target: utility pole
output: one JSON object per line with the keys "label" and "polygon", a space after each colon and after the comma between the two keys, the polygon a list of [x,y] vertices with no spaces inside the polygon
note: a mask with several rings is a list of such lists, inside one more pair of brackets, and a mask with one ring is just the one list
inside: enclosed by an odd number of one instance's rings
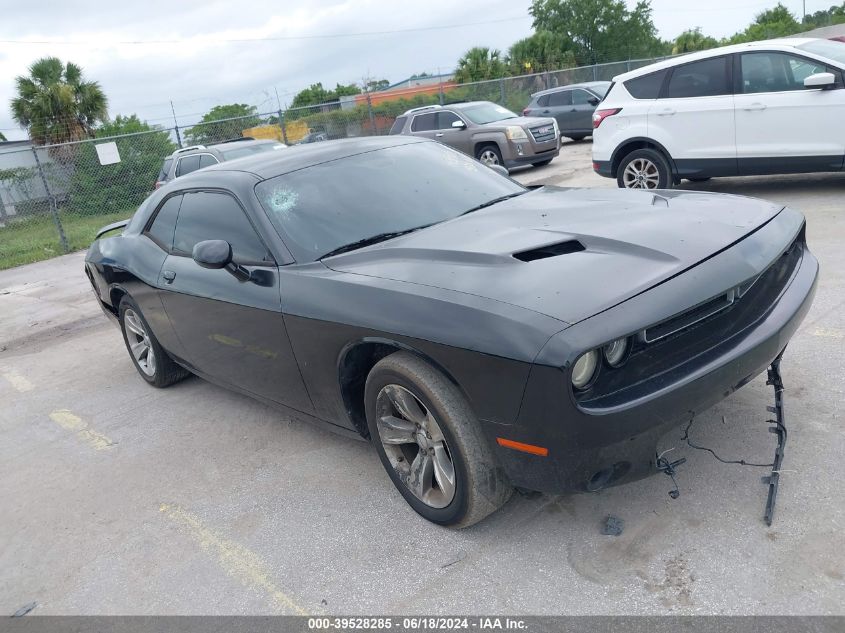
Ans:
{"label": "utility pole", "polygon": [[286,127],[284,119],[284,114],[277,89],[274,85],[274,91],[276,96],[277,102],[279,121],[279,126],[282,132],[283,141],[285,144],[289,144],[286,132]]}
{"label": "utility pole", "polygon": [[175,109],[172,100],[170,102],[173,116],[176,135],[179,148],[183,148],[178,125],[175,113]]}

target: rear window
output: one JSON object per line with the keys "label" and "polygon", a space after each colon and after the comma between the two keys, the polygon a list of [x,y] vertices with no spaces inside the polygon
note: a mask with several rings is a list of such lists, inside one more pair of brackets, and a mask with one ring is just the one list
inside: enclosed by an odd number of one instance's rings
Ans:
{"label": "rear window", "polygon": [[407,118],[406,116],[398,116],[394,122],[389,132],[390,135],[400,134],[404,128]]}
{"label": "rear window", "polygon": [[845,43],[837,41],[818,39],[820,40],[814,40],[796,47],[798,49],[830,59],[845,65]]}
{"label": "rear window", "polygon": [[625,81],[624,86],[634,99],[657,99],[668,71],[665,69]]}
{"label": "rear window", "polygon": [[172,158],[166,158],[158,175],[157,180],[162,183],[167,177],[169,173],[173,160]]}
{"label": "rear window", "polygon": [[415,116],[415,117],[412,123],[412,131],[416,132],[425,131],[430,131],[436,129],[435,113],[428,113]]}
{"label": "rear window", "polygon": [[686,64],[674,68],[667,89],[667,98],[687,98],[724,95],[731,92],[728,84],[727,65],[728,57],[717,57]]}
{"label": "rear window", "polygon": [[176,176],[179,177],[195,171],[199,168],[200,156],[199,154],[182,157],[180,158],[177,164],[176,172]]}

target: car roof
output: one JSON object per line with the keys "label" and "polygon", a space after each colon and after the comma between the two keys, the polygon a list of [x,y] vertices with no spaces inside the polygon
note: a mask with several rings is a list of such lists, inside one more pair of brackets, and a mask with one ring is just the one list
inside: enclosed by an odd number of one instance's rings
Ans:
{"label": "car roof", "polygon": [[610,81],[592,81],[590,82],[584,82],[569,84],[547,89],[533,93],[531,96],[536,97],[557,92],[565,89],[580,88],[591,88],[601,86],[606,86],[610,84]]}
{"label": "car roof", "polygon": [[182,177],[178,181],[187,183],[194,173],[211,174],[215,172],[234,171],[251,173],[262,179],[267,179],[290,172],[346,157],[387,148],[423,142],[435,142],[428,139],[410,136],[393,135],[355,138],[325,141],[317,143],[292,146],[280,152],[264,152],[228,161],[202,169]]}
{"label": "car roof", "polygon": [[816,41],[820,38],[781,38],[730,45],[673,57],[613,77],[613,82],[620,82],[681,64],[724,55],[758,49],[779,50],[788,51],[810,42]]}
{"label": "car roof", "polygon": [[265,144],[277,144],[281,142],[269,139],[245,139],[241,140],[236,138],[229,141],[206,145],[200,145],[193,147],[182,149],[178,149],[171,154],[168,158],[206,152],[210,150],[218,150],[229,148],[235,146],[239,147],[260,145]]}

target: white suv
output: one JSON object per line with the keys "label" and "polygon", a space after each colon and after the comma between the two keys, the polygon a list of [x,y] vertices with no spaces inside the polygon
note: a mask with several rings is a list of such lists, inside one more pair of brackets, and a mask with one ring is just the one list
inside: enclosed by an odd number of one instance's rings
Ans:
{"label": "white suv", "polygon": [[668,188],[685,178],[696,182],[718,176],[842,171],[845,154],[845,43],[827,40],[794,38],[728,46],[668,60],[617,76],[593,116],[593,169],[602,176],[616,178],[620,188]]}

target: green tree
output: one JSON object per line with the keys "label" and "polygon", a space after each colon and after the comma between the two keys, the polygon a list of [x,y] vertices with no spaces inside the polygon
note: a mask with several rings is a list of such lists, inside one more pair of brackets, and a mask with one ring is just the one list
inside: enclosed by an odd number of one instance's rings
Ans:
{"label": "green tree", "polygon": [[508,62],[511,74],[517,75],[522,74],[556,70],[574,66],[576,62],[573,43],[564,35],[547,31],[538,31],[532,35],[516,42],[511,46],[508,52]]}
{"label": "green tree", "polygon": [[499,50],[485,47],[472,47],[458,61],[455,77],[455,81],[459,83],[465,83],[500,78],[507,74],[506,66]]}
{"label": "green tree", "polygon": [[242,130],[263,124],[255,107],[245,104],[230,104],[228,105],[216,106],[203,116],[199,123],[185,131],[186,140],[191,144],[210,144],[242,136]]}
{"label": "green tree", "polygon": [[3,133],[1,131],[0,133],[0,142],[6,142],[7,140]]}
{"label": "green tree", "polygon": [[533,0],[529,12],[534,18],[533,25],[536,31],[550,31],[573,42],[575,55],[579,64],[588,64],[646,57],[664,53],[667,46],[657,37],[652,18],[652,11],[649,0],[641,0],[629,11],[624,0]]}
{"label": "green tree", "polygon": [[296,108],[337,102],[341,97],[354,95],[360,93],[361,89],[354,84],[343,85],[337,84],[335,90],[328,90],[323,87],[321,81],[303,90],[296,94],[292,100],[291,107]]}
{"label": "green tree", "polygon": [[802,31],[804,28],[784,5],[778,3],[774,8],[763,11],[757,15],[754,22],[743,31],[735,34],[724,43],[741,43],[788,36]]}
{"label": "green tree", "polygon": [[844,23],[845,23],[845,2],[841,5],[834,5],[826,10],[821,10],[811,14],[805,15],[803,19],[803,28],[807,30]]}
{"label": "green tree", "polygon": [[390,86],[390,82],[386,79],[382,79],[378,80],[370,80],[366,82],[366,86],[367,90],[371,92],[384,90]]}
{"label": "green tree", "polygon": [[94,125],[107,119],[107,99],[99,84],[95,81],[84,81],[81,67],[69,62],[65,64],[57,57],[44,57],[30,65],[28,76],[19,76],[15,79],[17,96],[11,100],[11,108],[14,120],[22,127],[27,129],[30,139],[36,144],[58,143],[78,140],[93,136]]}
{"label": "green tree", "polygon": [[719,42],[714,38],[703,34],[700,27],[696,27],[685,31],[676,37],[672,45],[672,53],[673,55],[686,53],[705,50],[719,46]]}
{"label": "green tree", "polygon": [[121,162],[101,166],[95,147],[97,141],[83,143],[76,157],[74,168],[71,172],[68,190],[68,206],[70,211],[85,215],[105,214],[123,211],[130,215],[153,189],[156,178],[165,157],[171,154],[176,148],[168,133],[146,123],[133,114],[129,116],[119,116],[95,129],[96,139],[112,140],[116,143]]}

